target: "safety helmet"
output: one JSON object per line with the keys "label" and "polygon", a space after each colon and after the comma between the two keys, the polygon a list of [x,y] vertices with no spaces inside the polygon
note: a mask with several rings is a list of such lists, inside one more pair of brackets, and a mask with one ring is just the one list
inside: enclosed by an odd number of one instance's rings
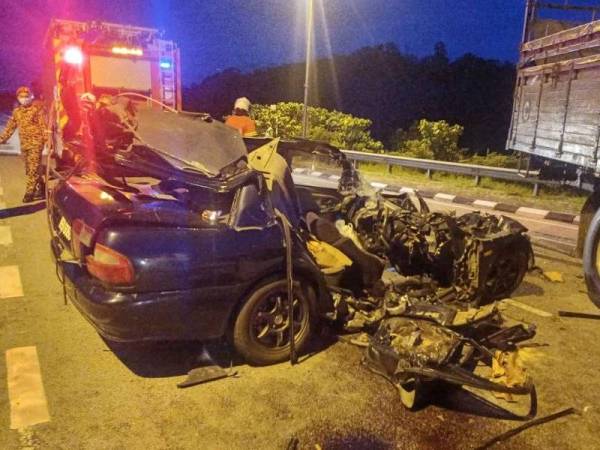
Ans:
{"label": "safety helmet", "polygon": [[234,109],[238,109],[246,111],[249,111],[251,104],[248,98],[244,97],[243,97],[236,99],[236,100],[234,104]]}
{"label": "safety helmet", "polygon": [[80,101],[84,102],[95,103],[96,103],[96,97],[94,94],[87,92],[85,93],[83,93],[80,97]]}
{"label": "safety helmet", "polygon": [[18,88],[16,92],[16,97],[23,95],[31,96],[32,95],[31,91],[28,87],[24,86],[22,86]]}

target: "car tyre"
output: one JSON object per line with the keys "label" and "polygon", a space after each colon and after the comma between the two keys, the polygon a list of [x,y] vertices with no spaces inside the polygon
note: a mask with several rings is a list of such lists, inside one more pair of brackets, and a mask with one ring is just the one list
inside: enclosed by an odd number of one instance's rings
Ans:
{"label": "car tyre", "polygon": [[587,286],[588,296],[595,305],[600,308],[600,254],[599,250],[600,240],[600,209],[594,215],[588,229],[585,239],[583,254],[583,265],[585,281]]}
{"label": "car tyre", "polygon": [[[290,330],[288,317],[289,305],[287,294],[287,280],[278,280],[269,282],[256,289],[242,306],[236,318],[233,329],[233,344],[237,352],[243,356],[251,365],[267,365],[281,362],[290,359]],[[294,313],[295,347],[298,355],[308,342],[312,331],[314,319],[306,290],[302,289],[300,283],[294,283]]]}
{"label": "car tyre", "polygon": [[529,244],[523,236],[522,240],[518,240],[504,250],[494,262],[492,270],[488,275],[486,283],[486,290],[485,297],[490,301],[502,299],[510,296],[521,284],[528,269],[530,256],[529,248]]}

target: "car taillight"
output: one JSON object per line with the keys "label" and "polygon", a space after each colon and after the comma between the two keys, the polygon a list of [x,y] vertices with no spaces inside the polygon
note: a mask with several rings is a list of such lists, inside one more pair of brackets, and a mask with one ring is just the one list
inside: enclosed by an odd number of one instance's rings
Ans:
{"label": "car taillight", "polygon": [[129,285],[133,284],[134,278],[134,270],[130,260],[125,256],[118,252],[106,246],[97,243],[94,248],[94,254],[86,257],[87,267],[90,274],[102,281],[114,285]]}
{"label": "car taillight", "polygon": [[93,237],[95,230],[87,225],[80,219],[76,219],[72,224],[72,248],[75,256],[78,258],[81,256],[81,244],[87,247],[91,246]]}

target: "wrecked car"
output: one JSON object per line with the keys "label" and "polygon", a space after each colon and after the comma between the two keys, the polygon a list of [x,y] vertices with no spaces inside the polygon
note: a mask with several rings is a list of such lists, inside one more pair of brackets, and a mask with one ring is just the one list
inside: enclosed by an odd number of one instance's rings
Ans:
{"label": "wrecked car", "polygon": [[[441,326],[456,319],[463,310],[509,295],[520,283],[533,255],[525,229],[513,220],[475,213],[460,217],[429,212],[425,203],[416,195],[376,192],[365,185],[344,154],[331,145],[304,140],[242,139],[236,131],[204,115],[140,109],[134,121],[124,121],[118,139],[103,139],[92,161],[87,155],[66,170],[56,172],[57,180],[49,189],[48,210],[53,252],[65,294],[105,339],[121,341],[160,340],[203,340],[228,336],[238,352],[252,364],[267,364],[283,361],[305,346],[318,320],[327,320],[343,327],[376,330],[390,310],[401,310],[406,317],[438,321]],[[316,182],[314,177],[299,177],[291,170],[316,163],[336,170],[327,184]]]}

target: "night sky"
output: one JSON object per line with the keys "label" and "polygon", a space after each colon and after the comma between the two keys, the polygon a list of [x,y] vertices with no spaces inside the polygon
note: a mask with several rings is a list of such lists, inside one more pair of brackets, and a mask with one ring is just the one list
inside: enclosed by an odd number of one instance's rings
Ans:
{"label": "night sky", "polygon": [[[265,66],[304,60],[305,18],[305,0],[17,0],[2,0],[0,11],[0,89],[12,89],[19,84],[31,82],[40,72],[41,47],[45,30],[51,17],[87,20],[92,19],[157,27],[165,30],[167,38],[177,41],[182,49],[183,81],[187,85],[217,71],[232,67],[247,70]],[[451,58],[470,52],[484,57],[515,61],[521,32],[524,0],[315,0],[317,56],[325,56],[332,53],[349,52],[364,46],[394,41],[400,49],[420,56],[431,53],[436,41],[445,41]]]}

